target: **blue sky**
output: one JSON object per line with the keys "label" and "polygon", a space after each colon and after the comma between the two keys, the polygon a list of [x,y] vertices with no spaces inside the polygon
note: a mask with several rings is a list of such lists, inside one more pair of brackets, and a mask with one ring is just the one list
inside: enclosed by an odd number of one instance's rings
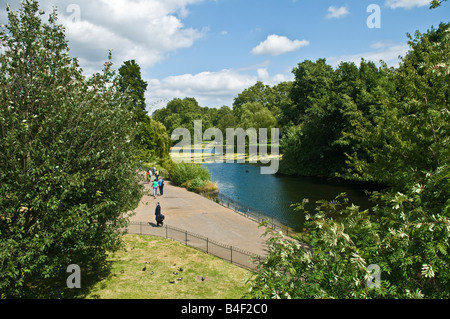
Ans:
{"label": "blue sky", "polygon": [[[449,23],[450,3],[444,3],[441,8],[429,10],[429,0],[318,0],[314,1],[298,0],[75,0],[40,0],[41,7],[48,12],[53,5],[57,5],[60,13],[60,20],[66,27],[66,33],[72,54],[78,57],[86,75],[100,70],[109,50],[113,49],[113,58],[117,68],[126,60],[135,59],[142,68],[144,78],[149,84],[146,97],[149,111],[162,107],[173,98],[195,97],[201,106],[219,107],[223,105],[232,106],[233,99],[246,88],[260,81],[270,85],[294,79],[291,70],[302,61],[326,58],[329,64],[336,66],[342,61],[353,61],[357,63],[362,57],[375,62],[382,60],[393,66],[398,65],[398,57],[408,50],[406,33],[425,32],[433,25],[437,27],[441,21]],[[366,12],[369,5],[376,5],[380,13],[380,28],[368,28],[367,20],[373,12]],[[6,24],[5,1],[0,0],[0,24]],[[18,1],[11,1],[13,9],[18,9]]]}

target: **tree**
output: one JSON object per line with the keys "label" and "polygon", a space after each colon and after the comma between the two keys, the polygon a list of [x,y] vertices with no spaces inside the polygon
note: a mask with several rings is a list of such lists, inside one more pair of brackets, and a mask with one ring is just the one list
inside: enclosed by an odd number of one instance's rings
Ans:
{"label": "tree", "polygon": [[[292,86],[291,95],[293,103],[290,108],[284,109],[286,118],[290,118],[292,124],[299,127],[291,128],[284,136],[281,146],[281,151],[283,158],[280,164],[280,171],[303,175],[329,175],[339,165],[335,158],[338,153],[332,143],[337,139],[342,121],[342,115],[339,109],[339,102],[347,100],[340,100],[334,91],[334,82],[336,77],[333,68],[326,64],[325,60],[320,59],[315,62],[307,61],[302,62],[292,71],[295,75],[295,80]],[[291,140],[290,137],[295,139],[302,138],[299,140]]]}
{"label": "tree", "polygon": [[221,130],[221,132],[225,133],[227,128],[236,128],[237,126],[237,121],[235,116],[234,115],[232,110],[227,106],[222,106],[217,112],[216,119],[213,123],[213,127],[215,127]]}
{"label": "tree", "polygon": [[244,129],[254,128],[258,132],[260,128],[266,128],[269,134],[271,129],[277,127],[277,122],[275,117],[272,113],[268,108],[263,106],[260,102],[249,102],[242,105],[241,112],[241,121],[239,124],[240,127]]}
{"label": "tree", "polygon": [[56,288],[65,287],[66,269],[69,264],[77,264],[86,272],[102,263],[106,257],[106,252],[116,249],[120,243],[120,230],[127,225],[128,219],[124,213],[135,208],[142,189],[137,183],[136,164],[133,160],[134,148],[132,143],[135,127],[127,100],[120,91],[109,61],[105,65],[103,73],[94,75],[88,79],[84,77],[76,59],[71,59],[63,27],[57,24],[57,14],[56,9],[50,14],[47,25],[41,19],[45,12],[39,10],[38,2],[33,0],[23,1],[19,12],[14,12],[7,6],[9,23],[0,34],[0,41],[6,49],[0,58],[0,163],[0,296],[5,297],[60,297]]}
{"label": "tree", "polygon": [[[448,24],[441,24],[438,30],[433,29],[426,34],[417,33],[409,42],[411,49],[402,60],[399,68],[387,73],[386,81],[394,84],[394,94],[375,90],[380,101],[375,101],[368,109],[354,109],[350,118],[353,129],[344,134],[360,146],[360,150],[348,158],[349,169],[347,177],[367,181],[378,181],[386,184],[388,188],[372,194],[373,208],[363,211],[348,202],[345,195],[338,196],[335,201],[319,201],[315,212],[306,212],[303,203],[296,208],[306,214],[305,232],[292,241],[275,234],[271,239],[269,254],[252,283],[251,297],[258,298],[437,298],[448,299],[450,295],[450,166],[450,147],[449,143],[450,121],[449,103],[450,91],[450,33]],[[380,286],[374,288],[366,284],[370,276],[369,265],[378,265],[381,272]]]}
{"label": "tree", "polygon": [[145,92],[147,88],[147,83],[141,77],[141,67],[133,60],[125,62],[119,69],[118,83],[120,92],[125,95],[130,99],[130,105],[136,122],[138,127],[135,142],[137,150],[136,159],[146,161],[155,156],[162,158],[169,156],[169,139],[165,128],[163,124],[155,121],[148,115],[146,109]]}
{"label": "tree", "polygon": [[148,84],[142,79],[141,74],[141,69],[139,65],[133,60],[125,61],[119,69],[119,87],[121,92],[127,94],[131,100],[134,107],[146,113],[145,92],[147,89]]}
{"label": "tree", "polygon": [[390,82],[386,80],[386,75],[389,71],[384,68],[377,68],[373,62],[361,61],[359,68],[353,63],[343,62],[335,70],[330,66],[326,65],[325,60],[321,59],[314,63],[310,61],[303,62],[293,71],[296,76],[291,93],[292,103],[287,102],[287,107],[282,108],[282,118],[285,124],[289,120],[289,124],[283,130],[281,149],[283,158],[280,164],[280,171],[287,174],[314,176],[320,175],[333,177],[341,172],[347,158],[345,153],[360,153],[360,145],[356,142],[347,138],[343,133],[355,130],[351,123],[355,113],[359,112],[369,120],[373,118],[371,111],[379,108],[380,98],[388,95],[393,91]]}
{"label": "tree", "polygon": [[209,113],[208,108],[202,108],[194,98],[190,98],[180,99],[176,98],[169,102],[165,108],[155,111],[153,115],[153,119],[162,123],[167,129],[167,131],[170,135],[176,128],[187,128],[190,132],[192,137],[194,135],[194,121],[198,120],[202,120],[202,130],[204,131],[211,126],[211,119]]}
{"label": "tree", "polygon": [[406,186],[410,187],[418,183],[423,184],[429,178],[429,174],[433,174],[444,167],[449,161],[449,146],[448,142],[449,120],[450,73],[449,48],[450,24],[442,24],[437,31],[433,29],[424,35],[417,33],[415,40],[410,36],[410,45],[412,49],[407,54],[398,70],[390,75],[389,81],[395,84],[395,96],[389,95],[381,97],[381,107],[372,111],[370,117],[358,112],[352,121],[355,128],[351,133],[346,134],[356,142],[360,144],[365,153],[363,157],[354,154],[350,156],[348,176],[352,178],[376,181],[390,185],[401,191]]}

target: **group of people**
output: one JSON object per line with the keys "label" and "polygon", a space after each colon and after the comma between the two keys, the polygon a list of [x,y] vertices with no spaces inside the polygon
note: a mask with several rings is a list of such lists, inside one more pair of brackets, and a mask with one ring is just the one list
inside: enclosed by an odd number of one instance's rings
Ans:
{"label": "group of people", "polygon": [[[158,197],[158,187],[160,195],[163,195],[164,191],[164,180],[159,175],[159,173],[157,169],[153,168],[151,169],[149,169],[149,171],[147,173],[149,183],[151,183],[153,188],[153,195],[155,199],[157,195]],[[155,176],[155,178],[152,182],[152,176]]]}

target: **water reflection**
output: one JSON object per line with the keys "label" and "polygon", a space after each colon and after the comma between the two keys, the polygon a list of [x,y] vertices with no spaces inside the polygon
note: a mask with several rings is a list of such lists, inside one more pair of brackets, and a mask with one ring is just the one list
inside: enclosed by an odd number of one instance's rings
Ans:
{"label": "water reflection", "polygon": [[311,203],[309,207],[311,210],[316,201],[322,199],[331,200],[341,193],[346,192],[351,202],[364,208],[369,207],[369,202],[365,193],[365,189],[360,185],[339,181],[335,181],[316,178],[304,178],[273,175],[264,175],[260,174],[260,166],[249,164],[227,163],[212,163],[208,164],[202,164],[210,171],[212,180],[218,184],[220,193],[237,201],[241,202],[270,217],[273,217],[281,222],[297,231],[301,230],[304,222],[304,215],[294,211],[291,205],[296,203],[300,203],[304,198],[308,198]]}

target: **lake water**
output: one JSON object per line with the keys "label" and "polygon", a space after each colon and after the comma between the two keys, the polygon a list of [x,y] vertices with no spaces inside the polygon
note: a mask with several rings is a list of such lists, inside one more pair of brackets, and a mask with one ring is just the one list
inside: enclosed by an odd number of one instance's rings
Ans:
{"label": "lake water", "polygon": [[260,166],[249,164],[225,163],[201,164],[210,171],[212,181],[218,184],[220,193],[234,200],[242,203],[264,214],[277,220],[283,224],[292,228],[298,232],[302,229],[304,221],[303,213],[295,212],[291,205],[297,203],[301,203],[304,198],[308,198],[310,203],[314,203],[318,200],[324,199],[331,200],[341,193],[346,192],[351,202],[363,208],[368,208],[370,204],[365,193],[365,187],[359,184],[342,181],[330,180],[315,178],[282,176],[278,175],[264,175],[260,174]]}

